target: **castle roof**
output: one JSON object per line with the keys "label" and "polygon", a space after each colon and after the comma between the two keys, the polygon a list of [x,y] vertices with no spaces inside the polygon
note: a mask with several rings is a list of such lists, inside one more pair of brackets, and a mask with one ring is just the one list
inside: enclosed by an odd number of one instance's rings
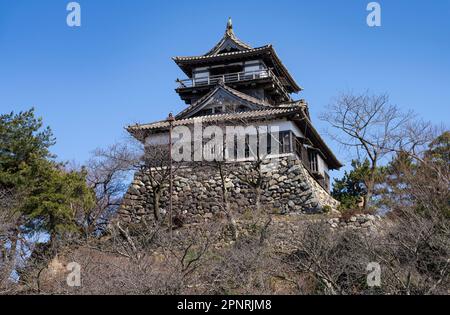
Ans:
{"label": "castle roof", "polygon": [[[236,121],[241,121],[251,119],[271,119],[279,117],[284,117],[295,114],[299,114],[302,109],[298,106],[293,106],[289,107],[276,107],[242,112],[224,113],[221,114],[198,116],[173,121],[173,126],[191,125],[197,122],[207,123],[226,122],[235,120]],[[143,139],[139,132],[147,130],[150,131],[166,131],[170,126],[169,120],[163,120],[152,123],[131,125],[126,128],[128,132],[129,132],[142,141]]]}
{"label": "castle roof", "polygon": [[231,18],[229,18],[224,36],[212,49],[205,54],[205,56],[211,56],[216,55],[222,52],[233,49],[244,50],[249,50],[253,48],[235,36],[233,28]]}
{"label": "castle roof", "polygon": [[226,85],[222,82],[218,82],[220,83],[213,89],[198,100],[193,104],[187,108],[176,115],[177,119],[181,118],[185,118],[199,109],[209,102],[212,98],[220,92],[225,92],[231,97],[235,98],[241,102],[241,104],[253,105],[257,107],[270,107],[271,105],[265,101],[254,97],[247,94],[234,89]]}
{"label": "castle roof", "polygon": [[[177,89],[178,93],[184,92],[191,105],[176,115],[175,120],[171,122],[173,127],[180,126],[189,126],[196,123],[209,124],[246,124],[260,121],[282,119],[292,121],[302,132],[307,141],[324,157],[325,161],[330,169],[339,169],[342,165],[321,137],[313,125],[310,118],[307,104],[303,101],[293,101],[289,94],[302,90],[291,76],[271,45],[254,48],[240,40],[234,33],[232,23],[230,18],[224,35],[217,44],[204,55],[197,56],[175,57],[173,59],[189,78],[192,78],[194,69],[204,67],[219,68],[225,65],[241,65],[248,61],[262,60],[271,75],[266,77],[274,81],[268,82],[252,77],[250,84],[264,84],[264,88],[268,90],[275,87],[275,94],[284,92],[283,97],[272,98],[265,96],[259,98],[249,95],[242,86],[245,82],[247,89],[249,85],[247,81],[239,81],[239,73],[236,81],[227,81],[226,76],[221,74],[213,79],[209,77],[206,85],[185,85]],[[168,119],[151,123],[131,125],[126,128],[128,132],[141,142],[145,142],[146,137],[152,134],[167,132],[171,125]],[[216,110],[225,111],[217,114]],[[226,84],[234,84],[232,88]],[[240,87],[243,92],[236,90]]]}
{"label": "castle roof", "polygon": [[[331,150],[326,144],[318,132],[314,127],[307,113],[307,108],[305,104],[300,102],[291,102],[293,103],[283,104],[276,107],[271,107],[241,112],[224,113],[220,114],[199,116],[181,119],[173,121],[173,127],[180,126],[188,126],[197,123],[207,124],[214,123],[228,123],[232,124],[234,122],[242,124],[243,122],[248,123],[254,121],[272,120],[279,118],[287,118],[296,123],[307,139],[309,139],[313,144],[321,153],[330,169],[338,169],[343,166]],[[170,127],[170,123],[167,119],[147,124],[141,124],[131,125],[126,128],[128,132],[141,142],[144,142],[146,137],[151,133],[166,132]]]}
{"label": "castle roof", "polygon": [[302,89],[296,82],[282,62],[271,44],[255,48],[252,47],[238,39],[234,33],[231,22],[231,20],[229,20],[226,31],[222,39],[209,51],[206,54],[198,56],[178,56],[172,58],[188,77],[192,78],[192,72],[193,68],[225,61],[239,60],[240,61],[258,57],[264,60],[268,67],[272,68],[280,77],[280,78],[289,90],[294,93],[301,91]]}

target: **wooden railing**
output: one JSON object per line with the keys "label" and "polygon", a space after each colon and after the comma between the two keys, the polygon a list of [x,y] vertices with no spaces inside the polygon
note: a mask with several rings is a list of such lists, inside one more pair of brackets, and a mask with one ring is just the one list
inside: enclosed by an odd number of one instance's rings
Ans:
{"label": "wooden railing", "polygon": [[284,87],[281,82],[271,69],[263,69],[261,70],[242,72],[231,73],[218,75],[211,75],[206,77],[180,80],[178,78],[177,83],[179,84],[178,88],[188,88],[205,86],[210,85],[215,85],[221,81],[224,83],[233,83],[237,82],[248,81],[265,78],[272,78],[275,82],[280,88],[283,92],[287,98],[290,98],[288,93]]}

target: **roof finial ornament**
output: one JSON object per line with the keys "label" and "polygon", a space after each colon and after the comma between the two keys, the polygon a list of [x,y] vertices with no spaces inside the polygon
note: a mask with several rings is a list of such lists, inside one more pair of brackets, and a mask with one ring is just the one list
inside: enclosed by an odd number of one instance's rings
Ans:
{"label": "roof finial ornament", "polygon": [[233,35],[234,31],[233,33],[233,29],[232,20],[230,16],[227,23],[226,34],[231,35]]}

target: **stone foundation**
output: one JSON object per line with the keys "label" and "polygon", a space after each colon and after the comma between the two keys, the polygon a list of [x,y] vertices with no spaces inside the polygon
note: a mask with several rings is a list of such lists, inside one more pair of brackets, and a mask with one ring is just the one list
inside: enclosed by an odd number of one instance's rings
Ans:
{"label": "stone foundation", "polygon": [[[293,154],[273,160],[263,161],[263,188],[261,194],[261,205],[273,213],[324,213],[336,208],[340,204],[327,193],[310,174],[300,161]],[[182,217],[185,223],[201,222],[220,213],[223,205],[222,182],[217,164],[186,166],[178,168],[174,171],[173,206],[175,216]],[[134,180],[124,198],[119,214],[122,220],[132,222],[144,215],[153,215],[153,209],[154,193],[152,187],[152,170],[147,168],[136,173]],[[254,166],[253,162],[223,163],[226,176],[225,184],[227,188],[232,210],[242,213],[255,205],[256,194],[255,189],[246,184],[242,179],[247,176]],[[160,208],[163,214],[168,208],[168,183],[165,183],[161,193]]]}
{"label": "stone foundation", "polygon": [[364,214],[358,214],[351,216],[348,220],[344,220],[341,218],[332,218],[327,221],[331,228],[335,229],[339,228],[356,229],[362,229],[362,230],[366,229],[371,231],[375,231],[378,225],[382,222],[382,218],[378,215]]}

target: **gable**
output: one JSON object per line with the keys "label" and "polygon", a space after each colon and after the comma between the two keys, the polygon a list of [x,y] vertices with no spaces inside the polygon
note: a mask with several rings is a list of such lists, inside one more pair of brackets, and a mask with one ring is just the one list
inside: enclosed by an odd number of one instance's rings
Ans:
{"label": "gable", "polygon": [[210,52],[210,54],[215,55],[237,51],[249,50],[248,49],[248,48],[241,45],[230,37],[226,37],[215,47],[213,51]]}
{"label": "gable", "polygon": [[231,18],[228,20],[227,27],[225,33],[223,37],[210,51],[205,54],[205,56],[216,55],[231,52],[247,50],[252,49],[252,47],[238,39],[235,35],[233,29]]}
{"label": "gable", "polygon": [[230,88],[220,85],[203,97],[194,104],[176,116],[177,119],[214,114],[226,113],[266,108],[262,100],[259,100],[250,96],[237,91],[235,91]]}
{"label": "gable", "polygon": [[202,106],[192,113],[192,116],[201,116],[207,114],[217,114],[248,110],[254,109],[256,107],[254,105],[247,102],[243,102],[243,100],[229,93],[224,90],[218,90],[215,94],[208,99]]}

